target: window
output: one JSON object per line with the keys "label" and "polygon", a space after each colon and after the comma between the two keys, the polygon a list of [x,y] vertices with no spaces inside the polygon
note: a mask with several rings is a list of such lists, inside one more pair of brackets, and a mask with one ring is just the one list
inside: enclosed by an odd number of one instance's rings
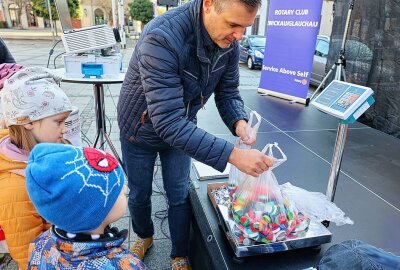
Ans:
{"label": "window", "polygon": [[98,25],[103,24],[105,23],[104,12],[100,9],[96,9],[94,13],[95,15],[95,24]]}
{"label": "window", "polygon": [[248,38],[244,38],[246,37],[243,38],[241,43],[243,47],[249,47]]}
{"label": "window", "polygon": [[260,17],[261,16],[257,15],[254,21],[253,25],[251,29],[251,34],[254,35],[260,34],[258,33],[259,29]]}
{"label": "window", "polygon": [[328,56],[329,48],[329,43],[325,40],[319,40],[316,47],[315,51],[315,55],[322,57],[326,57]]}
{"label": "window", "polygon": [[27,3],[26,6],[26,11],[28,23],[29,26],[37,26],[36,17],[32,9],[32,5],[29,3]]}
{"label": "window", "polygon": [[252,47],[265,47],[266,39],[267,38],[259,37],[255,37],[250,39],[250,43],[254,46]]}
{"label": "window", "polygon": [[13,3],[9,5],[9,9],[10,17],[12,24],[13,27],[15,27],[19,25],[20,23],[19,11],[20,7],[16,4]]}

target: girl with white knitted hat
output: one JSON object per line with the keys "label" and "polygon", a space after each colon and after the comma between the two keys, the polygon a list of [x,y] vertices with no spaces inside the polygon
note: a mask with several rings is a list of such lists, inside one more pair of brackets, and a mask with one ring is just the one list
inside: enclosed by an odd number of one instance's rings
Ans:
{"label": "girl with white knitted hat", "polygon": [[42,142],[59,143],[64,143],[63,135],[67,130],[65,126],[65,121],[72,109],[70,100],[58,85],[61,78],[52,74],[50,70],[40,67],[31,67],[20,70],[5,80],[3,88],[0,92],[2,113],[7,129],[0,130],[0,226],[4,231],[6,240],[11,256],[18,264],[19,268],[23,270],[27,268],[28,252],[29,243],[43,232],[49,228],[49,224],[37,213],[28,196],[25,183],[25,170],[29,154],[35,145]]}

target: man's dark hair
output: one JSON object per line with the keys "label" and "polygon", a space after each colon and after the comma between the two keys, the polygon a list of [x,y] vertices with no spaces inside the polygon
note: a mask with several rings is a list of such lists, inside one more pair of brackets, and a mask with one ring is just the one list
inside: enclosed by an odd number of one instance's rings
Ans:
{"label": "man's dark hair", "polygon": [[223,11],[226,6],[234,2],[240,3],[246,6],[249,11],[252,11],[259,8],[261,5],[261,0],[213,0],[213,4],[214,2],[216,12],[219,13]]}

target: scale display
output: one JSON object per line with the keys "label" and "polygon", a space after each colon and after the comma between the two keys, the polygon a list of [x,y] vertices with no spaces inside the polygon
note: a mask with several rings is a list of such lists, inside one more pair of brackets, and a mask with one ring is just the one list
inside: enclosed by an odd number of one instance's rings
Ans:
{"label": "scale display", "polygon": [[311,104],[320,110],[345,121],[353,122],[361,116],[374,102],[373,96],[373,91],[371,88],[357,85],[337,80],[332,81],[318,97],[311,102]]}

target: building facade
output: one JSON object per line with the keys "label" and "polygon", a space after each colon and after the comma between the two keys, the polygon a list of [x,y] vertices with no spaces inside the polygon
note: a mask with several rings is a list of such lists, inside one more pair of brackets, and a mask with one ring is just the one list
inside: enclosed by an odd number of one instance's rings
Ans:
{"label": "building facade", "polygon": [[[32,10],[32,3],[28,0],[0,0],[0,27],[29,29],[30,28],[49,28],[50,24],[48,20],[36,16]],[[94,25],[103,24],[113,25],[113,17],[118,19],[118,7],[120,7],[121,0],[115,0],[115,16],[113,16],[112,5],[112,0],[80,0],[81,17],[80,20],[74,20],[75,28],[86,27]],[[255,20],[254,24],[246,29],[246,34],[251,35],[249,34],[265,35],[267,22],[268,6],[269,0],[262,0],[262,5]],[[331,35],[333,19],[332,15],[334,0],[323,0],[323,5],[321,15],[321,21],[319,34],[329,36]],[[130,20],[128,4],[134,0],[122,0],[124,8],[124,25],[126,25],[128,31],[136,32],[140,32],[140,23],[134,22]],[[179,4],[183,4],[189,0],[179,0]],[[61,29],[60,23],[56,22],[56,28]]]}
{"label": "building facade", "polygon": [[[32,3],[28,0],[0,0],[0,27],[5,28],[17,28],[21,29],[38,28],[38,29],[45,28],[49,28],[50,26],[49,20],[36,16],[32,10]],[[106,1],[100,0],[80,0],[80,9],[81,18],[72,22],[81,27],[86,27],[94,25],[105,24],[113,25],[113,14],[112,13],[111,0]],[[129,13],[128,4],[134,0],[126,0],[124,3],[124,17],[127,22],[129,18]],[[60,23],[56,22],[56,26],[60,29]],[[115,0],[117,8],[120,2]],[[116,14],[115,18],[118,18],[118,14]]]}
{"label": "building facade", "polygon": [[14,1],[10,0],[0,0],[0,27],[7,28],[23,28],[38,27],[38,19],[32,10],[32,3],[27,0],[18,0]]}

